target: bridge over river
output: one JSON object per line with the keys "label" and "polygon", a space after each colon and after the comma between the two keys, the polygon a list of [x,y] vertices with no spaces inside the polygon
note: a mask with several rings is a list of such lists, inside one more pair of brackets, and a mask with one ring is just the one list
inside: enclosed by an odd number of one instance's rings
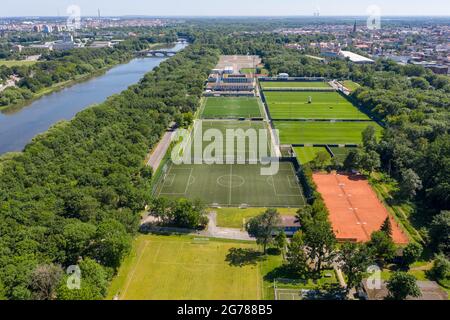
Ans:
{"label": "bridge over river", "polygon": [[138,56],[157,57],[169,57],[174,55],[178,52],[177,51],[165,50],[144,50],[138,52]]}

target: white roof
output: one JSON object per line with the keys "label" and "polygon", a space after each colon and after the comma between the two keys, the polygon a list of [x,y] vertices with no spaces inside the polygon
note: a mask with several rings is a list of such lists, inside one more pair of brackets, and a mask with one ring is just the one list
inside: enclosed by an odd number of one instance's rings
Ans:
{"label": "white roof", "polygon": [[375,61],[355,53],[348,51],[340,51],[340,53],[343,57],[351,59],[349,60],[356,63],[358,62],[360,63],[364,62],[368,63],[372,63]]}

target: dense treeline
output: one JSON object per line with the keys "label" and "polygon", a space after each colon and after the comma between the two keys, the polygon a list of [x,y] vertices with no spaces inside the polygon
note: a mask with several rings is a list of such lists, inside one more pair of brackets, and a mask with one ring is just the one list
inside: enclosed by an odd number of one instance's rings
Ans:
{"label": "dense treeline", "polygon": [[[72,121],[60,123],[28,145],[22,153],[1,162],[0,171],[0,296],[12,299],[42,298],[40,282],[53,285],[45,291],[53,293],[45,298],[75,299],[100,298],[105,294],[108,280],[130,249],[131,235],[138,230],[139,214],[150,200],[150,186],[151,172],[144,164],[143,160],[147,152],[159,139],[172,119],[180,113],[195,110],[198,106],[205,78],[218,59],[218,54],[215,50],[193,45],[157,67],[138,84],[98,105],[79,113]],[[77,262],[82,270],[82,290],[67,290],[62,269]]]}
{"label": "dense treeline", "polygon": [[[187,36],[193,41],[206,44],[217,47],[225,54],[250,54],[259,55],[271,75],[276,75],[280,73],[287,73],[292,76],[309,76],[335,78],[346,78],[350,72],[348,62],[341,60],[334,60],[327,64],[308,57],[305,55],[319,55],[318,49],[314,47],[310,47],[310,42],[318,42],[334,40],[334,36],[321,34],[303,35],[272,33],[261,33],[243,32],[238,25],[234,31],[228,27],[218,25],[215,31],[209,30],[202,32],[193,29]],[[295,43],[303,46],[303,50],[288,49],[284,46],[290,43]]]}
{"label": "dense treeline", "polygon": [[406,170],[411,170],[420,177],[422,187],[418,195],[425,200],[429,207],[438,211],[450,208],[450,184],[450,169],[449,165],[450,149],[450,141],[448,133],[450,117],[450,78],[443,76],[438,76],[419,68],[392,66],[396,69],[394,75],[389,72],[377,72],[371,77],[366,74],[361,79],[361,83],[365,86],[354,93],[354,98],[375,114],[384,118],[388,128],[378,150],[385,168],[389,168],[392,175],[402,181]]}
{"label": "dense treeline", "polygon": [[13,74],[21,78],[16,87],[9,88],[0,93],[0,107],[20,103],[31,98],[37,93],[56,84],[71,80],[75,80],[81,76],[93,74],[98,71],[126,61],[133,57],[134,52],[147,48],[149,44],[157,41],[170,40],[174,40],[172,35],[150,36],[127,40],[120,43],[113,48],[103,48],[95,49],[83,48],[64,51],[55,51],[43,54],[40,62],[30,66],[18,66],[9,68],[5,66],[0,66],[0,79],[4,80],[8,78]]}
{"label": "dense treeline", "polygon": [[[363,73],[355,72],[352,77],[364,86],[352,94],[355,100],[374,114],[382,118],[386,124],[384,135],[376,150],[380,154],[382,168],[398,181],[401,187],[401,197],[406,200],[414,200],[419,205],[415,217],[420,225],[427,226],[428,232],[422,232],[423,236],[431,242],[435,248],[441,250],[448,255],[450,251],[450,241],[448,231],[450,227],[450,220],[448,214],[444,211],[450,209],[450,138],[449,134],[450,114],[450,77],[435,75],[421,67],[413,66],[399,66],[391,62],[382,61],[375,68],[379,67],[379,71],[375,70]],[[435,219],[441,221],[441,226],[436,228]]]}

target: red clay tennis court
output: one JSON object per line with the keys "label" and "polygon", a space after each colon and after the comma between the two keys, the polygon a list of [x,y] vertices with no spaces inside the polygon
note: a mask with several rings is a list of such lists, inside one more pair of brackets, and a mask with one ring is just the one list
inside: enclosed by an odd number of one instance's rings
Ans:
{"label": "red clay tennis court", "polygon": [[[364,242],[369,241],[372,233],[379,230],[389,213],[370,186],[368,182],[364,177],[356,175],[343,175],[342,174],[314,174],[313,178],[325,202],[330,214],[330,218],[336,237],[339,241],[351,241]],[[394,219],[390,216],[392,227],[392,234],[394,242],[398,244],[405,244],[409,242],[407,237],[400,228]]]}

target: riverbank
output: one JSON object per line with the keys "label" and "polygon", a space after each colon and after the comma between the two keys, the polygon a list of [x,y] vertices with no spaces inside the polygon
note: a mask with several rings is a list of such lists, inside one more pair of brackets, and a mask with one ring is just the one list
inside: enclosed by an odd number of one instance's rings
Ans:
{"label": "riverbank", "polygon": [[[152,70],[167,58],[164,57],[132,58],[128,63],[120,64],[78,77],[76,79],[60,83],[52,87],[40,91],[28,102],[8,108],[0,112],[0,154],[15,151],[21,151],[36,135],[44,132],[61,120],[70,120],[79,112],[89,107],[103,102],[111,96],[118,94],[132,85],[139,83],[146,73]],[[177,44],[175,50],[181,50],[187,45]]]}
{"label": "riverbank", "polygon": [[[104,74],[108,71],[117,66],[129,63],[132,59],[136,58],[134,54],[130,54],[130,56],[126,59],[120,62],[114,63],[90,73],[76,76],[74,79],[61,82],[55,84],[51,86],[42,89],[38,92],[33,94],[33,97],[19,103],[5,106],[0,106],[0,112],[14,112],[28,106],[37,100],[45,96],[59,91],[100,76]],[[177,43],[157,43],[149,45],[149,49],[155,49],[170,48],[171,45],[175,46]]]}
{"label": "riverbank", "polygon": [[6,106],[0,106],[0,111],[5,113],[18,111],[23,108],[28,106],[37,100],[43,97],[70,87],[75,85],[89,80],[100,76],[104,74],[111,69],[119,65],[128,63],[134,58],[132,57],[126,61],[115,64],[109,66],[95,71],[95,72],[78,76],[74,79],[61,82],[55,84],[50,87],[44,88],[38,92],[34,94],[32,98],[26,100],[20,103],[15,104]]}

